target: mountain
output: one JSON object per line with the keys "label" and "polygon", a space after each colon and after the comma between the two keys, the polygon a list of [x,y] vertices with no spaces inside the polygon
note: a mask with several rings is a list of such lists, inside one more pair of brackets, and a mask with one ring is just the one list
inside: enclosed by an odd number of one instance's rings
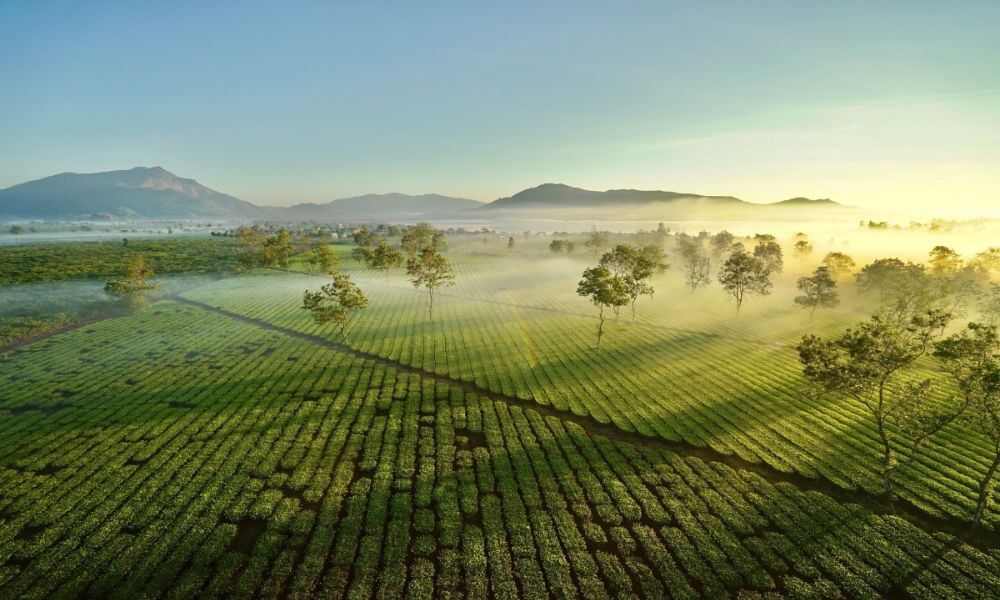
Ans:
{"label": "mountain", "polygon": [[811,199],[803,197],[797,197],[777,202],[772,204],[774,206],[826,206],[830,207],[837,206],[844,206],[832,200],[828,199]]}
{"label": "mountain", "polygon": [[410,195],[397,193],[369,194],[360,196],[338,199],[323,204],[305,203],[286,208],[270,208],[284,218],[306,220],[350,219],[360,220],[397,219],[407,219],[438,216],[483,206],[481,202],[469,199],[450,197],[436,194]]}
{"label": "mountain", "polygon": [[697,194],[654,190],[647,191],[628,189],[610,190],[603,192],[587,190],[562,184],[547,183],[517,193],[512,196],[499,199],[483,207],[485,209],[512,209],[546,207],[586,207],[619,205],[636,205],[683,200],[702,200],[717,205],[742,204],[742,200],[726,196],[705,196]]}
{"label": "mountain", "polygon": [[400,222],[423,220],[493,220],[526,216],[565,220],[586,219],[630,220],[765,218],[781,219],[793,214],[819,218],[833,210],[849,208],[827,199],[814,200],[799,197],[769,204],[754,204],[729,196],[713,196],[665,191],[624,189],[593,191],[561,184],[546,183],[488,203],[436,194],[410,195],[400,193],[372,194],[340,199],[320,204],[308,203],[285,207],[261,207],[206,187],[194,180],[179,177],[160,167],[138,167],[127,170],[87,174],[63,173],[0,190],[0,218],[61,220],[102,218],[111,219],[181,220],[210,219],[289,221]]}
{"label": "mountain", "polygon": [[518,218],[626,220],[705,220],[754,219],[784,220],[793,217],[798,219],[823,218],[846,207],[828,199],[816,200],[799,197],[773,203],[751,203],[732,196],[710,196],[698,194],[653,190],[616,189],[600,192],[554,183],[546,183],[494,201],[474,211],[490,218]]}
{"label": "mountain", "polygon": [[191,179],[181,178],[160,167],[137,167],[133,169],[90,174],[64,173],[24,183],[0,190],[0,216],[8,218],[41,219],[66,219],[95,217],[145,219],[183,219],[226,218],[243,219],[267,216],[267,211],[252,204],[208,188]]}

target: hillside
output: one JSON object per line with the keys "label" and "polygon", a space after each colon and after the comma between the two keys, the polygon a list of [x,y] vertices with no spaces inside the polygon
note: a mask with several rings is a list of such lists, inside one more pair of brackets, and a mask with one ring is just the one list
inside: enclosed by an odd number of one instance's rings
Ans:
{"label": "hillside", "polygon": [[649,191],[626,189],[610,190],[603,192],[593,191],[560,184],[547,183],[517,193],[512,196],[499,199],[485,206],[486,209],[511,209],[553,207],[581,207],[619,205],[636,205],[683,200],[701,200],[714,205],[731,205],[745,203],[734,197],[711,196],[655,190]]}
{"label": "hillside", "polygon": [[345,219],[372,219],[411,218],[429,214],[449,213],[484,206],[481,202],[469,199],[451,197],[435,194],[411,195],[399,193],[369,194],[360,196],[338,199],[323,204],[305,203],[286,208],[272,208],[275,212],[285,218],[306,220]]}
{"label": "hillside", "polygon": [[160,167],[136,167],[132,169],[88,174],[64,173],[24,183],[0,190],[0,216],[7,218],[41,219],[104,218],[170,219],[232,218],[239,219],[266,217],[267,211],[250,203],[206,187],[192,179],[182,178]]}
{"label": "hillside", "polygon": [[769,204],[750,203],[732,196],[716,196],[656,190],[615,189],[606,191],[593,191],[562,184],[546,183],[488,203],[436,194],[411,195],[400,193],[370,194],[338,199],[325,203],[302,203],[290,207],[260,206],[208,188],[194,180],[180,177],[160,167],[137,167],[133,169],[89,174],[63,173],[0,190],[0,218],[53,220],[76,219],[212,219],[298,221],[344,221],[353,222],[463,219],[467,218],[493,220],[526,216],[566,220],[599,218],[668,219],[755,217],[781,219],[790,215],[814,217],[847,207],[828,199],[816,200],[800,197]]}

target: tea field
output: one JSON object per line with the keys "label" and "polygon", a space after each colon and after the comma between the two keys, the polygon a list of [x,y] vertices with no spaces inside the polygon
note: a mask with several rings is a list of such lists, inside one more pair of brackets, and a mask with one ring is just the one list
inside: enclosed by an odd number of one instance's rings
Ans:
{"label": "tea field", "polygon": [[434,323],[427,320],[424,299],[401,278],[353,273],[370,297],[370,309],[352,321],[344,341],[333,330],[316,326],[300,308],[302,291],[322,281],[301,273],[263,271],[210,282],[154,304],[148,311],[92,324],[7,351],[0,360],[0,596],[7,598],[151,597],[262,598],[628,598],[643,597],[942,598],[995,597],[1000,581],[995,509],[980,538],[955,537],[936,525],[962,519],[971,504],[972,476],[984,460],[973,435],[957,427],[902,479],[901,493],[914,512],[895,516],[865,500],[877,486],[872,452],[873,438],[856,406],[804,397],[792,347],[804,330],[835,332],[852,319],[851,307],[808,321],[800,311],[761,301],[737,320],[717,289],[698,291],[695,303],[664,279],[633,321],[624,313],[608,327],[606,350],[593,352],[593,310],[573,294],[573,264],[540,265],[545,275],[528,282],[500,258],[468,256],[457,258],[458,284],[437,300]]}

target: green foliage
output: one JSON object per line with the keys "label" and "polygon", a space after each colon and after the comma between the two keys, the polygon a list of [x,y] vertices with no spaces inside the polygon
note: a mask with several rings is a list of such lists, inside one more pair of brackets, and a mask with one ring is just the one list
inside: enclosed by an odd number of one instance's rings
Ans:
{"label": "green foliage", "polygon": [[588,299],[599,308],[599,321],[597,329],[597,340],[596,347],[599,351],[603,332],[603,328],[605,319],[604,308],[610,308],[616,312],[623,306],[628,305],[631,301],[630,285],[625,281],[625,276],[614,273],[607,265],[602,263],[597,266],[585,270],[577,287],[577,294]]}
{"label": "green foliage", "polygon": [[783,259],[781,246],[773,235],[765,234],[757,234],[754,238],[757,242],[754,248],[753,256],[761,261],[770,273],[779,274],[783,271]]}
{"label": "green foliage", "polygon": [[772,286],[770,279],[771,270],[766,262],[757,256],[748,254],[740,249],[732,253],[724,263],[718,275],[718,279],[723,288],[736,302],[737,316],[746,296],[751,295],[765,296],[770,293]]}
{"label": "green foliage", "polygon": [[323,285],[318,292],[305,291],[302,308],[310,312],[316,324],[332,324],[338,327],[342,335],[346,336],[346,327],[352,313],[367,308],[368,300],[364,293],[352,280],[348,274],[334,274],[331,283]]}
{"label": "green foliage", "polygon": [[[916,361],[930,350],[932,342],[940,335],[952,316],[939,310],[915,315],[905,326],[878,315],[848,330],[838,338],[825,341],[814,335],[806,335],[798,347],[803,373],[819,392],[834,393],[850,397],[859,402],[871,417],[882,444],[883,492],[891,499],[893,494],[892,477],[898,469],[911,463],[926,441],[961,415],[966,403],[938,403],[930,401],[933,380],[913,372]],[[897,431],[905,434],[903,461],[899,463],[893,437]]]}
{"label": "green foliage", "polygon": [[136,254],[142,254],[158,274],[227,272],[235,270],[240,264],[238,256],[234,255],[234,241],[224,238],[176,238],[172,239],[133,239],[127,248],[119,244],[92,242],[35,243],[23,245],[0,245],[0,285],[22,284],[36,282],[49,282],[83,278],[106,279],[121,272],[123,263]]}
{"label": "green foliage", "polygon": [[820,266],[814,271],[813,275],[802,277],[797,280],[797,287],[801,294],[793,299],[795,303],[805,309],[809,309],[812,317],[817,307],[830,308],[838,306],[840,301],[836,282],[831,276],[826,266]]}
{"label": "green foliage", "polygon": [[152,266],[146,262],[143,254],[138,254],[129,259],[124,266],[124,275],[107,280],[103,290],[109,295],[124,302],[134,310],[143,310],[149,305],[149,296],[158,290],[159,286],[148,281],[155,274]]}
{"label": "green foliage", "polygon": [[[708,286],[711,282],[710,266],[711,262],[701,238],[692,237],[685,234],[676,235],[677,253],[680,259],[682,272],[684,276],[685,285],[693,292],[699,287]],[[727,252],[732,242],[733,236],[727,232],[722,232],[712,239],[713,248],[716,248],[715,243],[719,243],[718,249],[720,253]]]}
{"label": "green foliage", "polygon": [[599,231],[595,229],[589,233],[587,240],[584,243],[585,247],[591,250],[594,256],[596,257],[602,254],[606,251],[609,241],[609,233],[605,231]]}
{"label": "green foliage", "polygon": [[945,371],[952,376],[968,410],[963,415],[964,424],[983,434],[988,442],[993,458],[988,468],[980,478],[977,505],[972,518],[973,526],[978,527],[993,498],[993,479],[1000,465],[1000,340],[996,327],[970,322],[964,330],[935,343],[934,355],[942,362]]}
{"label": "green foliage", "polygon": [[836,279],[842,277],[850,272],[856,265],[855,261],[848,255],[844,253],[834,251],[826,254],[820,264],[826,267],[832,277]]}
{"label": "green foliage", "polygon": [[807,240],[801,239],[796,241],[793,247],[793,251],[796,257],[801,260],[807,258],[813,253],[814,249],[813,245]]}
{"label": "green foliage", "polygon": [[307,259],[307,261],[311,269],[317,269],[325,274],[332,275],[338,270],[340,261],[338,256],[330,246],[322,240],[316,246],[312,253]]}
{"label": "green foliage", "polygon": [[429,319],[433,320],[433,313],[434,291],[442,286],[453,286],[455,277],[454,272],[446,258],[438,252],[437,246],[432,244],[425,247],[407,260],[407,274],[409,275],[411,284],[416,288],[424,287],[428,292],[429,297],[428,306]]}

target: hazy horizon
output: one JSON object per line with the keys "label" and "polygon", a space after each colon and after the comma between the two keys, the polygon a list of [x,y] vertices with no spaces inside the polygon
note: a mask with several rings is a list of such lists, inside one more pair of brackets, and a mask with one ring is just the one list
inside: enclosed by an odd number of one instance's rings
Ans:
{"label": "hazy horizon", "polygon": [[962,11],[925,2],[807,6],[792,2],[687,4],[639,3],[632,8],[574,4],[479,6],[330,6],[306,4],[291,9],[255,3],[140,5],[112,2],[87,3],[40,2],[0,5],[0,79],[9,91],[0,100],[0,188],[62,172],[98,172],[154,164],[256,204],[280,206],[374,193],[433,193],[489,201],[549,181],[590,189],[655,189],[735,196],[751,202],[771,202],[794,197],[826,198],[872,209],[982,213],[1000,204],[1000,38],[994,34],[1000,6],[992,2],[964,2]]}

